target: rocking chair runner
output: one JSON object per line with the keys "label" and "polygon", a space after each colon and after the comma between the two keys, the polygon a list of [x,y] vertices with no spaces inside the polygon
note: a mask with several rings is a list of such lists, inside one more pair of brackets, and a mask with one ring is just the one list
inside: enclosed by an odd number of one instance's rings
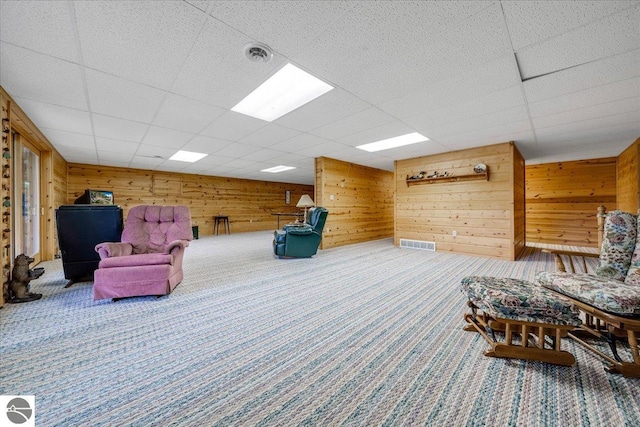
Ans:
{"label": "rocking chair runner", "polygon": [[[601,206],[598,210],[598,238],[601,249],[600,254],[581,252],[546,250],[555,256],[558,272],[540,272],[535,279],[544,287],[570,300],[582,312],[584,320],[581,326],[569,334],[575,340],[609,362],[608,371],[630,377],[640,378],[640,356],[638,340],[640,333],[640,242],[638,238],[638,216],[616,210],[605,215],[605,208]],[[612,355],[606,354],[595,346],[585,340],[585,336],[597,337],[606,341],[609,345]],[[633,361],[623,361],[617,350],[618,342],[627,340]],[[586,257],[599,257],[599,265],[594,274],[587,272]],[[583,272],[576,272],[578,261],[582,266]],[[565,260],[569,266],[570,272],[566,272]]]}
{"label": "rocking chair runner", "polygon": [[[467,276],[461,282],[462,288],[469,298],[468,304],[472,312],[465,315],[465,320],[468,324],[464,329],[468,331],[475,331],[481,334],[492,347],[483,354],[490,357],[511,358],[539,361],[555,364],[569,366],[575,363],[575,357],[570,353],[561,349],[561,339],[567,335],[567,331],[581,324],[576,307],[566,299],[557,297],[550,291],[524,280],[483,276]],[[494,331],[504,332],[504,340],[499,342]],[[519,338],[518,342],[513,338]]]}

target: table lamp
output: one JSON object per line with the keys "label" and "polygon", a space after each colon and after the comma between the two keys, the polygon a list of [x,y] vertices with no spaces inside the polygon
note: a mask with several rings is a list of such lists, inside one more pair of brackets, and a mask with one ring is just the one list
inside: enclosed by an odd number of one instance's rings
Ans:
{"label": "table lamp", "polygon": [[315,206],[315,205],[313,201],[310,197],[309,195],[304,194],[300,199],[297,204],[298,205],[295,206],[299,208],[304,207],[305,211],[304,212],[304,218],[303,222],[307,221],[306,220],[307,208]]}

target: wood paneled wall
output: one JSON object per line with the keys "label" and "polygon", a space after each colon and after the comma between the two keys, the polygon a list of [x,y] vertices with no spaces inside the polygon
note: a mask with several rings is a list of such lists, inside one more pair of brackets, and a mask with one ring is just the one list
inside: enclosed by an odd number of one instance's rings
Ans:
{"label": "wood paneled wall", "polygon": [[315,199],[316,205],[325,207],[329,210],[321,247],[324,249],[349,244],[368,241],[393,236],[394,176],[392,172],[341,161],[324,157],[316,158],[316,190]]}
{"label": "wood paneled wall", "polygon": [[[175,173],[157,172],[146,170],[97,166],[93,165],[69,164],[67,169],[68,183],[66,202],[71,203],[87,189],[113,190],[115,203],[123,207],[125,218],[130,207],[141,204],[149,204],[186,205],[190,207],[193,225],[198,226],[200,235],[213,235],[213,217],[217,215],[225,215],[229,217],[231,232],[241,232],[276,229],[278,219],[270,213],[299,211],[295,206],[302,194],[313,195],[313,185],[304,185]],[[291,201],[289,205],[285,205],[285,190],[291,191]],[[282,217],[282,221],[291,222],[294,217]]]}
{"label": "wood paneled wall", "polygon": [[[524,227],[522,215],[513,211],[521,208],[522,201],[515,202],[515,194],[521,194],[522,190],[517,188],[515,170],[522,166],[521,156],[512,142],[412,159],[396,161],[396,173],[395,244],[399,245],[400,238],[436,242],[437,250],[494,257],[513,260],[519,255],[521,248],[521,234]],[[425,171],[430,174],[436,171],[440,173],[447,172],[455,176],[473,174],[473,166],[479,163],[487,164],[489,171],[489,180],[480,180],[453,182],[440,182],[407,186],[406,177]]]}
{"label": "wood paneled wall", "polygon": [[[640,175],[638,170],[640,163],[640,138],[639,138],[618,156],[617,167],[617,180],[616,184],[617,192],[617,209],[633,213],[637,213],[640,206]],[[613,207],[608,208],[613,210]]]}
{"label": "wood paneled wall", "polygon": [[591,247],[597,247],[597,228],[596,215],[598,206],[605,205],[609,211],[616,208],[616,157],[590,160],[532,165],[526,167],[526,218],[527,242],[534,242]]}
{"label": "wood paneled wall", "polygon": [[3,122],[3,129],[8,129],[1,134],[7,138],[3,140],[3,149],[8,149],[12,157],[3,159],[8,168],[3,169],[1,198],[9,197],[12,206],[6,207],[3,217],[2,247],[3,285],[0,294],[0,307],[4,304],[5,285],[14,261],[12,255],[16,255],[13,246],[15,236],[13,230],[13,211],[16,201],[22,197],[15,194],[15,171],[12,166],[15,156],[13,149],[13,133],[19,134],[21,138],[27,141],[40,153],[40,218],[41,222],[40,231],[40,249],[39,256],[41,260],[51,260],[58,253],[57,244],[57,235],[55,227],[55,208],[66,199],[66,163],[60,154],[56,151],[48,140],[6,91],[0,85],[0,103],[8,121]]}
{"label": "wood paneled wall", "polygon": [[526,190],[525,161],[522,155],[514,146],[513,161],[513,181],[512,185],[514,202],[512,211],[513,243],[514,250],[517,258],[526,249]]}

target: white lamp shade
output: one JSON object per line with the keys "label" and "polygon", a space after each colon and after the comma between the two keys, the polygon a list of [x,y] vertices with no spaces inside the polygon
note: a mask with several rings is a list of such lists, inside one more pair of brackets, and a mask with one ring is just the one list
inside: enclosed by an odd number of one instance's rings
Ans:
{"label": "white lamp shade", "polygon": [[316,206],[315,205],[313,201],[310,197],[310,196],[305,194],[301,197],[296,206],[297,207],[304,207],[304,208]]}

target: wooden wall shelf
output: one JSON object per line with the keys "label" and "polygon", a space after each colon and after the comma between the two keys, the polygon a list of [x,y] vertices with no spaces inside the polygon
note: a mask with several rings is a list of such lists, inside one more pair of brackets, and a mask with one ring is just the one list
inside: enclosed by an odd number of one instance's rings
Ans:
{"label": "wooden wall shelf", "polygon": [[452,182],[467,181],[480,180],[489,180],[489,173],[487,169],[487,172],[481,173],[477,173],[465,175],[451,176],[438,177],[417,179],[406,179],[407,186],[427,184],[441,183]]}

